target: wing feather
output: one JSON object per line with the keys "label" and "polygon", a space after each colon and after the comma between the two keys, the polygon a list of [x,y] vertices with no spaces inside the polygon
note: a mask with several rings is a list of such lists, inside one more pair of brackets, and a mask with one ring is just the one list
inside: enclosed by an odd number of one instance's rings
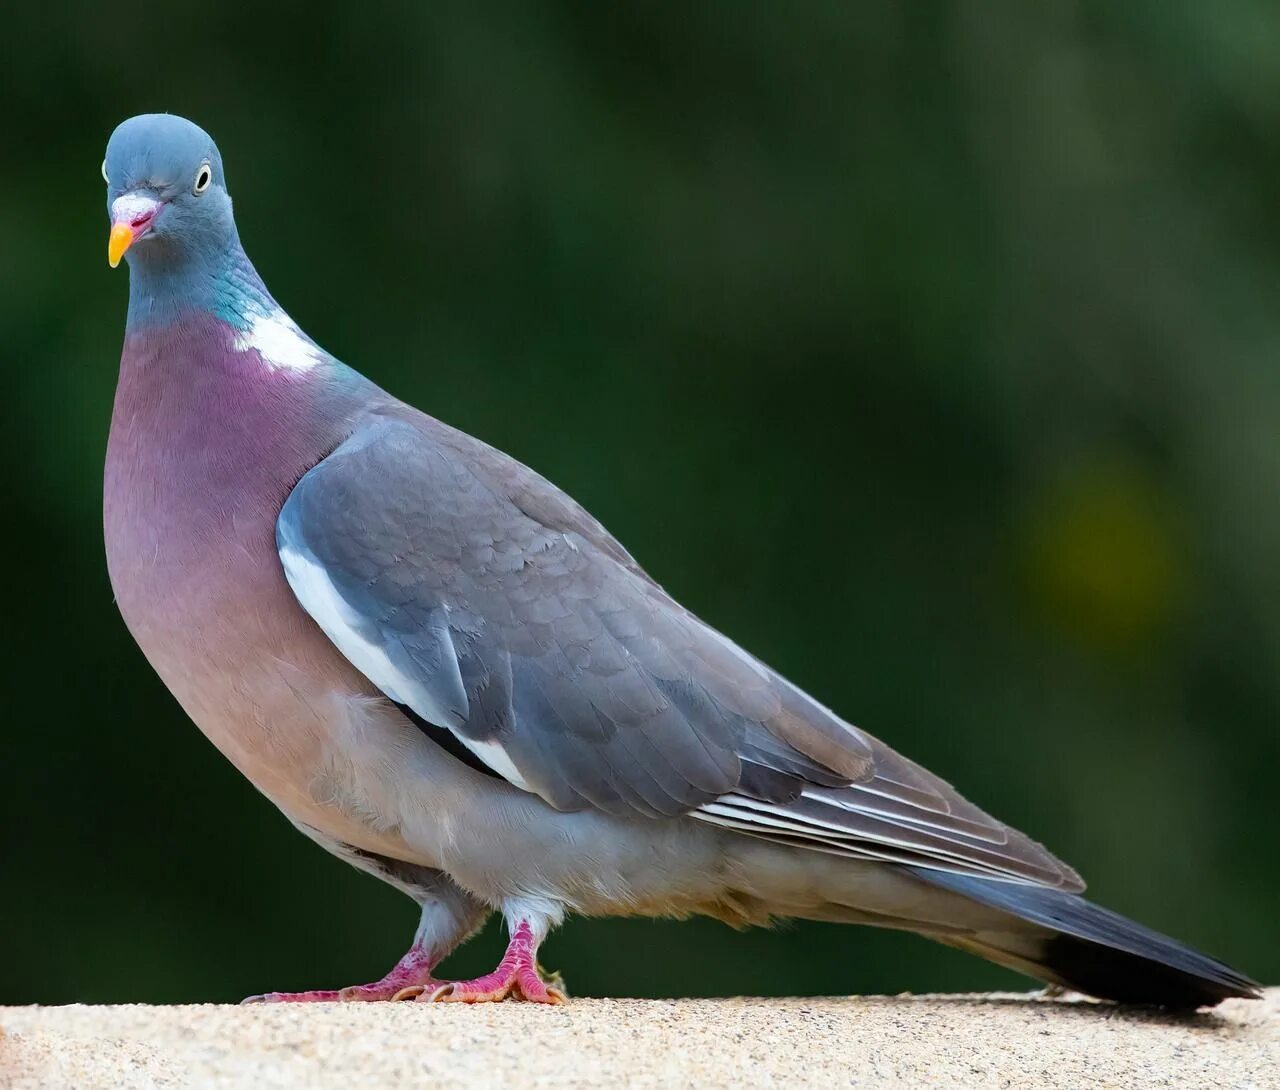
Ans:
{"label": "wing feather", "polygon": [[350,439],[302,478],[284,504],[276,531],[285,576],[301,604],[348,659],[388,696],[434,727],[445,729],[495,773],[563,810],[594,807],[619,815],[688,816],[750,835],[814,850],[1071,889],[1083,888],[1077,876],[1048,852],[961,798],[950,786],[831,712],[673,601],[583,509],[527,468],[473,439],[401,406],[372,412]]}

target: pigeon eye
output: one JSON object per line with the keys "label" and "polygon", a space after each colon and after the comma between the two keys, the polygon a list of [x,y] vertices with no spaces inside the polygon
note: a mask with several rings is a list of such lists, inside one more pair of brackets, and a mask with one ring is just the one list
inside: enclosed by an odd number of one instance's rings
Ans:
{"label": "pigeon eye", "polygon": [[212,180],[212,174],[209,164],[203,164],[198,171],[193,188],[193,192],[197,195],[201,194],[209,188]]}
{"label": "pigeon eye", "polygon": [[105,157],[101,165],[101,174],[104,181],[110,185],[110,180],[107,171],[107,162]]}

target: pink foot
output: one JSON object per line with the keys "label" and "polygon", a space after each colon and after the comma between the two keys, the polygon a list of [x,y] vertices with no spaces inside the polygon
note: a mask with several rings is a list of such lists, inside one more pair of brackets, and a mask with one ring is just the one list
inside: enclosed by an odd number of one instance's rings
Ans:
{"label": "pink foot", "polygon": [[[433,988],[426,986],[412,989],[412,995],[419,1001],[472,1003],[495,1002],[511,998],[546,1004],[561,1004],[567,1001],[566,993],[560,988],[542,981],[536,962],[536,945],[530,925],[522,920],[514,931],[503,959],[493,972],[469,981],[442,982]],[[409,998],[408,994],[402,993],[402,997]]]}
{"label": "pink foot", "polygon": [[351,986],[336,990],[314,990],[294,993],[274,992],[251,996],[241,1002],[245,1004],[370,1001],[390,1001],[404,991],[411,990],[412,995],[418,993],[412,989],[434,989],[443,984],[430,976],[435,963],[421,947],[415,946],[379,981],[369,984]]}

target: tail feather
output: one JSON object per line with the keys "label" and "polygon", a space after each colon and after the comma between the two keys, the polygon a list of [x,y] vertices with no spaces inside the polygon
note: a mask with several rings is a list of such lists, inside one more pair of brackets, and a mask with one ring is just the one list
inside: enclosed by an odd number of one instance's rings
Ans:
{"label": "tail feather", "polygon": [[1037,926],[1031,934],[1024,928],[1003,933],[995,929],[958,944],[1027,973],[1097,997],[1123,1002],[1186,1009],[1212,1005],[1231,997],[1255,998],[1261,993],[1257,983],[1223,963],[1074,894],[1052,889],[911,867],[918,878]]}

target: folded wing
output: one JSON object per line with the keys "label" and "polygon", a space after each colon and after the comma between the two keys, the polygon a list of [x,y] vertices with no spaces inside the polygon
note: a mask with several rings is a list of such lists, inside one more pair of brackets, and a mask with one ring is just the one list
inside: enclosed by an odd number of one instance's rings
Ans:
{"label": "folded wing", "polygon": [[562,811],[593,807],[615,815],[690,816],[750,835],[810,849],[1075,890],[1083,887],[1077,875],[1038,845],[966,802],[948,785],[835,715],[688,612],[657,586],[599,523],[542,477],[485,444],[410,410],[389,407],[366,418],[349,439],[301,479],[282,507],[276,537],[286,577],[300,603],[348,659],[387,697],[452,735],[492,771]]}

